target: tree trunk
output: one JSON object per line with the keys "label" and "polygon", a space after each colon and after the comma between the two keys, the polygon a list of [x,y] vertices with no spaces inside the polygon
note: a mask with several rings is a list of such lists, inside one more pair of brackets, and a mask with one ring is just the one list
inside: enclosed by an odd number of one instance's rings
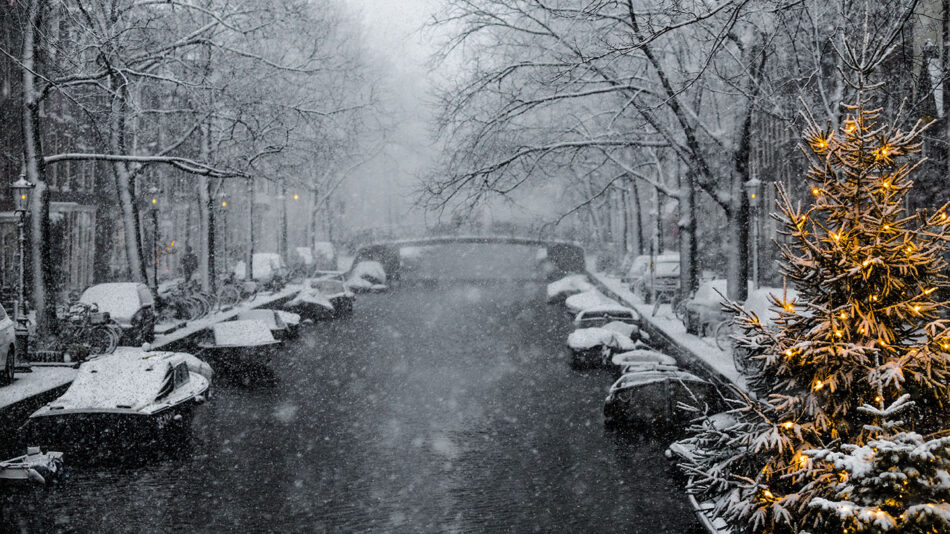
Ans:
{"label": "tree trunk", "polygon": [[[127,259],[127,274],[130,281],[147,283],[147,271],[142,251],[138,209],[136,198],[134,178],[126,162],[114,162],[112,166],[115,174],[118,199],[120,207],[124,232],[124,242]],[[115,74],[110,77],[110,84],[113,94],[110,113],[111,117],[110,148],[114,154],[126,154],[127,113],[128,109],[126,81]]]}
{"label": "tree trunk", "polygon": [[687,172],[685,178],[680,173],[679,184],[678,219],[680,250],[680,296],[685,299],[698,288],[698,263],[697,258],[695,188],[692,172]]}
{"label": "tree trunk", "polygon": [[37,312],[37,333],[40,338],[48,335],[55,316],[55,301],[48,293],[53,283],[52,265],[49,238],[49,193],[46,181],[40,130],[40,97],[37,92],[35,74],[39,67],[36,60],[36,53],[39,41],[39,31],[42,19],[43,0],[33,0],[26,4],[26,20],[23,26],[22,66],[23,102],[23,131],[24,163],[26,176],[35,186],[31,202],[32,216],[30,220],[30,250],[32,265],[33,304]]}
{"label": "tree trunk", "polygon": [[248,176],[247,183],[248,213],[248,230],[247,241],[248,245],[246,261],[245,279],[250,281],[253,277],[252,267],[253,261],[253,256],[255,252],[255,240],[254,223],[255,217],[254,213],[255,193],[255,189],[253,179]]}
{"label": "tree trunk", "polygon": [[639,193],[639,185],[636,180],[631,180],[632,194],[633,195],[632,199],[635,210],[635,227],[636,249],[638,255],[642,255],[644,250],[643,219],[643,212],[642,205]]}
{"label": "tree trunk", "polygon": [[[943,140],[945,144],[943,177],[950,176],[950,0],[942,0],[941,29],[942,46],[940,52],[940,57],[942,80],[942,116],[944,131]],[[925,65],[923,75],[929,75]]]}

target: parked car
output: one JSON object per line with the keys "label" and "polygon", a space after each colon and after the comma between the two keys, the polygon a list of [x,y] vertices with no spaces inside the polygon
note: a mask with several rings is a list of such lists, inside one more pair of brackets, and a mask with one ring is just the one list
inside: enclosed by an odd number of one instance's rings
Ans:
{"label": "parked car", "polygon": [[677,290],[679,285],[680,267],[680,259],[679,254],[664,254],[656,257],[651,279],[649,256],[644,267],[637,263],[641,256],[636,259],[627,279],[632,279],[631,290],[645,303],[651,303],[651,295],[655,292],[659,299],[670,300]]}
{"label": "parked car", "polygon": [[[687,332],[704,337],[713,335],[716,326],[721,322],[729,318],[730,314],[722,309],[722,301],[727,292],[727,281],[723,279],[714,279],[702,282],[692,298],[685,303],[685,318],[684,322]],[[748,291],[750,294],[753,290],[751,281],[748,281]]]}
{"label": "parked car", "polygon": [[565,299],[565,306],[568,312],[574,317],[583,310],[604,306],[620,306],[620,304],[605,295],[596,289],[575,294]]}
{"label": "parked car", "polygon": [[585,274],[570,274],[558,280],[549,283],[546,290],[548,303],[559,303],[576,294],[589,291],[596,289],[589,281]]}
{"label": "parked car", "polygon": [[100,312],[106,312],[123,329],[118,345],[133,346],[139,346],[143,343],[153,341],[156,319],[154,299],[150,290],[145,284],[131,282],[97,284],[86,289],[79,299],[82,304],[95,304]]}
{"label": "parked car", "polygon": [[7,314],[2,305],[0,305],[0,355],[2,355],[2,367],[0,367],[0,384],[7,384],[12,382],[14,378],[15,356],[15,326],[13,321]]}

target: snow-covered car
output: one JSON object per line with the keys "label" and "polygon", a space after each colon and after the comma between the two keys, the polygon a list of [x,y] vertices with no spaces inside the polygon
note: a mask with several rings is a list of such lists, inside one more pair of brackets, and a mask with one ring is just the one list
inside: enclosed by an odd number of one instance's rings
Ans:
{"label": "snow-covered car", "polygon": [[680,262],[678,254],[666,254],[657,257],[652,274],[647,263],[647,268],[641,276],[632,282],[630,290],[645,303],[651,303],[654,292],[659,298],[670,297],[678,290],[680,274]]}
{"label": "snow-covered car", "polygon": [[[729,318],[730,314],[722,309],[723,296],[727,295],[727,281],[723,279],[714,279],[702,282],[692,298],[685,303],[685,325],[688,333],[695,334],[704,337],[712,335],[716,326],[722,321]],[[748,291],[750,294],[753,290],[751,281],[748,281]]]}
{"label": "snow-covered car", "polygon": [[547,302],[552,303],[561,302],[573,295],[588,291],[593,290],[594,286],[590,283],[586,275],[582,274],[571,274],[548,284],[547,287]]}
{"label": "snow-covered car", "polygon": [[[650,255],[641,255],[636,257],[631,261],[630,266],[622,276],[621,281],[625,284],[632,285],[644,278],[649,276],[650,264],[654,257]],[[672,262],[679,263],[679,254],[661,254],[656,257],[656,263],[668,263]]]}
{"label": "snow-covered car", "polygon": [[361,261],[353,267],[346,282],[346,286],[355,292],[383,291],[388,289],[386,272],[382,264],[377,261],[369,260],[367,261]]}
{"label": "snow-covered car", "polygon": [[154,299],[150,290],[145,284],[132,282],[120,282],[93,285],[85,290],[79,299],[81,303],[97,305],[99,312],[107,312],[112,320],[116,322],[122,329],[122,335],[118,344],[129,346],[139,346],[143,343],[153,341],[155,336],[154,332],[156,320]]}
{"label": "snow-covered car", "polygon": [[[253,254],[252,263],[252,279],[267,282],[278,276],[284,276],[287,272],[287,267],[280,255],[276,253],[259,252]],[[246,266],[245,262],[241,261],[236,264],[234,271],[235,278],[240,280],[245,278]]]}
{"label": "snow-covered car", "polygon": [[638,347],[636,343],[628,337],[614,330],[605,328],[582,328],[574,331],[567,337],[567,344],[572,353],[571,363],[573,367],[578,368],[594,366],[603,366],[609,363],[613,354],[634,350]]}
{"label": "snow-covered car", "polygon": [[620,304],[606,296],[597,289],[587,291],[570,296],[565,301],[565,305],[569,313],[574,317],[583,310],[605,306],[620,306]]}
{"label": "snow-covered car", "polygon": [[2,366],[0,366],[0,384],[7,384],[12,382],[14,378],[15,360],[15,326],[11,316],[10,318],[1,304],[0,306],[0,356],[2,356]]}

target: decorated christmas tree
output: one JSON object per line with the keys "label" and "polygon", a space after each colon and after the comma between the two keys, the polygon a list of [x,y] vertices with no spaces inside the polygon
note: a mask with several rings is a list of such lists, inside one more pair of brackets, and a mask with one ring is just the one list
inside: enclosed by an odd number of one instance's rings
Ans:
{"label": "decorated christmas tree", "polygon": [[948,311],[941,297],[947,284],[943,256],[950,220],[944,206],[929,212],[906,213],[904,207],[914,171],[921,163],[919,138],[927,125],[918,122],[907,131],[900,129],[901,111],[888,123],[872,102],[876,87],[868,80],[887,54],[845,47],[840,55],[850,72],[855,98],[838,127],[822,126],[807,112],[803,149],[811,165],[806,177],[797,187],[807,188],[807,205],[793,204],[787,191],[779,189],[777,218],[784,224],[783,272],[788,283],[797,290],[797,301],[775,294],[776,327],[765,327],[759,318],[733,305],[745,334],[736,343],[756,364],[749,382],[752,395],[740,394],[732,413],[735,423],[705,421],[697,426],[691,441],[698,453],[691,466],[693,492],[716,505],[716,511],[736,532],[799,533],[875,532],[912,533],[950,532],[950,447],[946,437],[950,432],[950,323],[940,317]]}

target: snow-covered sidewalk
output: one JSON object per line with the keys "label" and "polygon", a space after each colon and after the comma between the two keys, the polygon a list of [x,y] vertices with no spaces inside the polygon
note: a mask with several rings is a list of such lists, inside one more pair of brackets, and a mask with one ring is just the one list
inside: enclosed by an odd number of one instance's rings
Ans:
{"label": "snow-covered sidewalk", "polygon": [[[72,382],[78,370],[70,366],[52,366],[34,365],[30,373],[16,373],[14,383],[0,387],[0,412],[3,412],[12,406],[20,402],[49,392],[65,386]],[[6,432],[11,432],[15,429],[0,429]]]}
{"label": "snow-covered sidewalk", "polygon": [[745,390],[747,389],[745,379],[735,368],[732,355],[719,349],[711,341],[686,332],[685,325],[674,317],[669,303],[661,305],[654,317],[652,304],[645,304],[624,285],[619,278],[588,268],[589,277],[609,296],[638,311],[642,317],[645,328],[652,338],[658,335],[680,352],[677,356],[696,362],[712,374]]}

